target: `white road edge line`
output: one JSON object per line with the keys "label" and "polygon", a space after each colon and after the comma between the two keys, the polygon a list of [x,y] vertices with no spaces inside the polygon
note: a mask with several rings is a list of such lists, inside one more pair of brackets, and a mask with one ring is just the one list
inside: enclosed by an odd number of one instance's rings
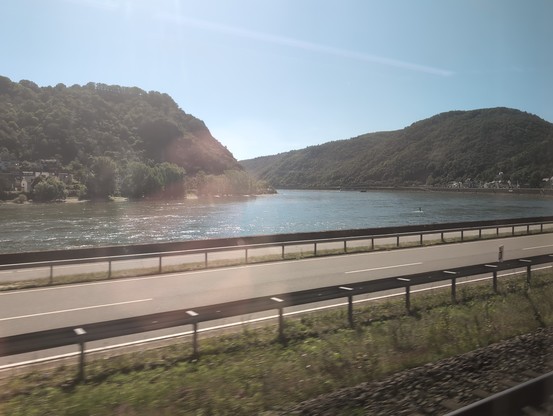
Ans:
{"label": "white road edge line", "polygon": [[105,307],[117,306],[122,305],[136,303],[151,301],[154,299],[152,297],[147,299],[142,299],[130,301],[120,302],[108,304],[98,305],[85,307],[70,309],[55,311],[39,313],[19,316],[4,318],[0,318],[0,321],[5,321],[21,319],[39,316],[50,315],[77,311],[93,309]]}
{"label": "white road edge line", "polygon": [[358,270],[349,271],[345,272],[345,274],[349,274],[366,272],[373,271],[389,269],[404,267],[408,267],[413,266],[420,265],[423,263],[421,262],[417,262],[415,263],[411,263],[398,265],[386,266],[374,268]]}
{"label": "white road edge line", "polygon": [[523,248],[523,250],[531,250],[547,248],[553,247],[553,244],[549,244],[551,245],[538,246],[534,247]]}

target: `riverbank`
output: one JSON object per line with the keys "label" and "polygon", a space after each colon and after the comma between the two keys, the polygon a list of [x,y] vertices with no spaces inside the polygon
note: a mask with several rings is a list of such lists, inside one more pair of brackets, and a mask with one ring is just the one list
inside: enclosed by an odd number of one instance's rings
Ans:
{"label": "riverbank", "polygon": [[[439,187],[417,186],[378,186],[358,187],[349,187],[311,188],[301,189],[295,188],[293,189],[283,188],[283,190],[296,191],[336,191],[359,192],[419,192],[460,194],[505,195],[529,195],[541,197],[553,197],[553,189],[539,188],[459,188]],[[261,194],[249,195],[199,195],[195,193],[187,193],[181,200],[220,200],[240,198],[247,198],[265,195],[271,195],[278,194],[278,190]],[[11,200],[0,200],[0,204],[14,204],[18,205],[34,203],[32,200],[14,198]],[[69,197],[64,200],[52,201],[52,203],[72,203],[95,202],[87,199],[80,199],[76,197]],[[114,202],[126,202],[131,200],[128,197],[110,197],[109,201]],[[161,201],[174,202],[180,199],[167,199]],[[152,200],[150,199],[140,199],[143,200]]]}
{"label": "riverbank", "polygon": [[[60,203],[75,203],[98,202],[124,202],[133,201],[131,202],[148,201],[175,202],[191,200],[235,199],[238,198],[248,198],[265,195],[273,195],[277,193],[275,190],[274,192],[262,194],[242,195],[199,195],[195,193],[188,193],[181,198],[149,198],[131,199],[127,197],[116,196],[112,196],[107,199],[94,200],[88,199],[83,199],[76,197],[68,197],[62,200],[57,200],[42,202],[36,202],[37,204]],[[20,193],[17,197],[6,200],[0,200],[0,204],[13,204],[18,205],[35,203],[32,199],[22,198]]]}
{"label": "riverbank", "polygon": [[553,196],[553,189],[537,188],[435,188],[421,188],[421,190],[432,192],[443,192],[466,193],[501,194],[525,195],[546,196]]}
{"label": "riverbank", "polygon": [[319,190],[342,191],[355,191],[359,192],[380,191],[403,192],[426,192],[466,194],[492,194],[521,195],[548,196],[553,197],[553,188],[549,189],[543,188],[462,188],[440,187],[418,186],[356,186],[346,187],[312,188],[307,188],[303,190]]}

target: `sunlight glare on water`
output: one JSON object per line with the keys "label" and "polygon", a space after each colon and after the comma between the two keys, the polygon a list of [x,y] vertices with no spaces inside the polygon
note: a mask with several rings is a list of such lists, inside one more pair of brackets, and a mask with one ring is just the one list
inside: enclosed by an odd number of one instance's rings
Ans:
{"label": "sunlight glare on water", "polygon": [[0,204],[0,252],[23,252],[69,248],[193,240],[212,238],[378,227],[541,216],[553,216],[553,198],[524,195],[373,191],[365,192],[313,191],[284,190],[275,195],[237,198],[215,198],[208,200],[164,201],[38,204]]}

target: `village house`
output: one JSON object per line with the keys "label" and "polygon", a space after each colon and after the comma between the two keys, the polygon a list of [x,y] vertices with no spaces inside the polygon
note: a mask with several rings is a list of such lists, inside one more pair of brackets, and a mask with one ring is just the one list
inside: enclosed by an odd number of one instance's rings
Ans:
{"label": "village house", "polygon": [[72,182],[72,175],[68,173],[60,172],[62,173],[42,172],[22,172],[16,181],[15,185],[16,189],[22,192],[27,193],[31,191],[32,184],[34,180],[40,176],[46,178],[50,177],[54,177],[58,179],[67,185]]}

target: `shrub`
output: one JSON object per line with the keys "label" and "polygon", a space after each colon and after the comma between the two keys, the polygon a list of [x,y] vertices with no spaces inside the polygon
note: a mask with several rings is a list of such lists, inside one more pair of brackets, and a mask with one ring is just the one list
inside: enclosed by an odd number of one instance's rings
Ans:
{"label": "shrub", "polygon": [[19,194],[14,200],[13,198],[13,202],[18,204],[22,204],[26,202],[27,202],[27,196],[24,194]]}

